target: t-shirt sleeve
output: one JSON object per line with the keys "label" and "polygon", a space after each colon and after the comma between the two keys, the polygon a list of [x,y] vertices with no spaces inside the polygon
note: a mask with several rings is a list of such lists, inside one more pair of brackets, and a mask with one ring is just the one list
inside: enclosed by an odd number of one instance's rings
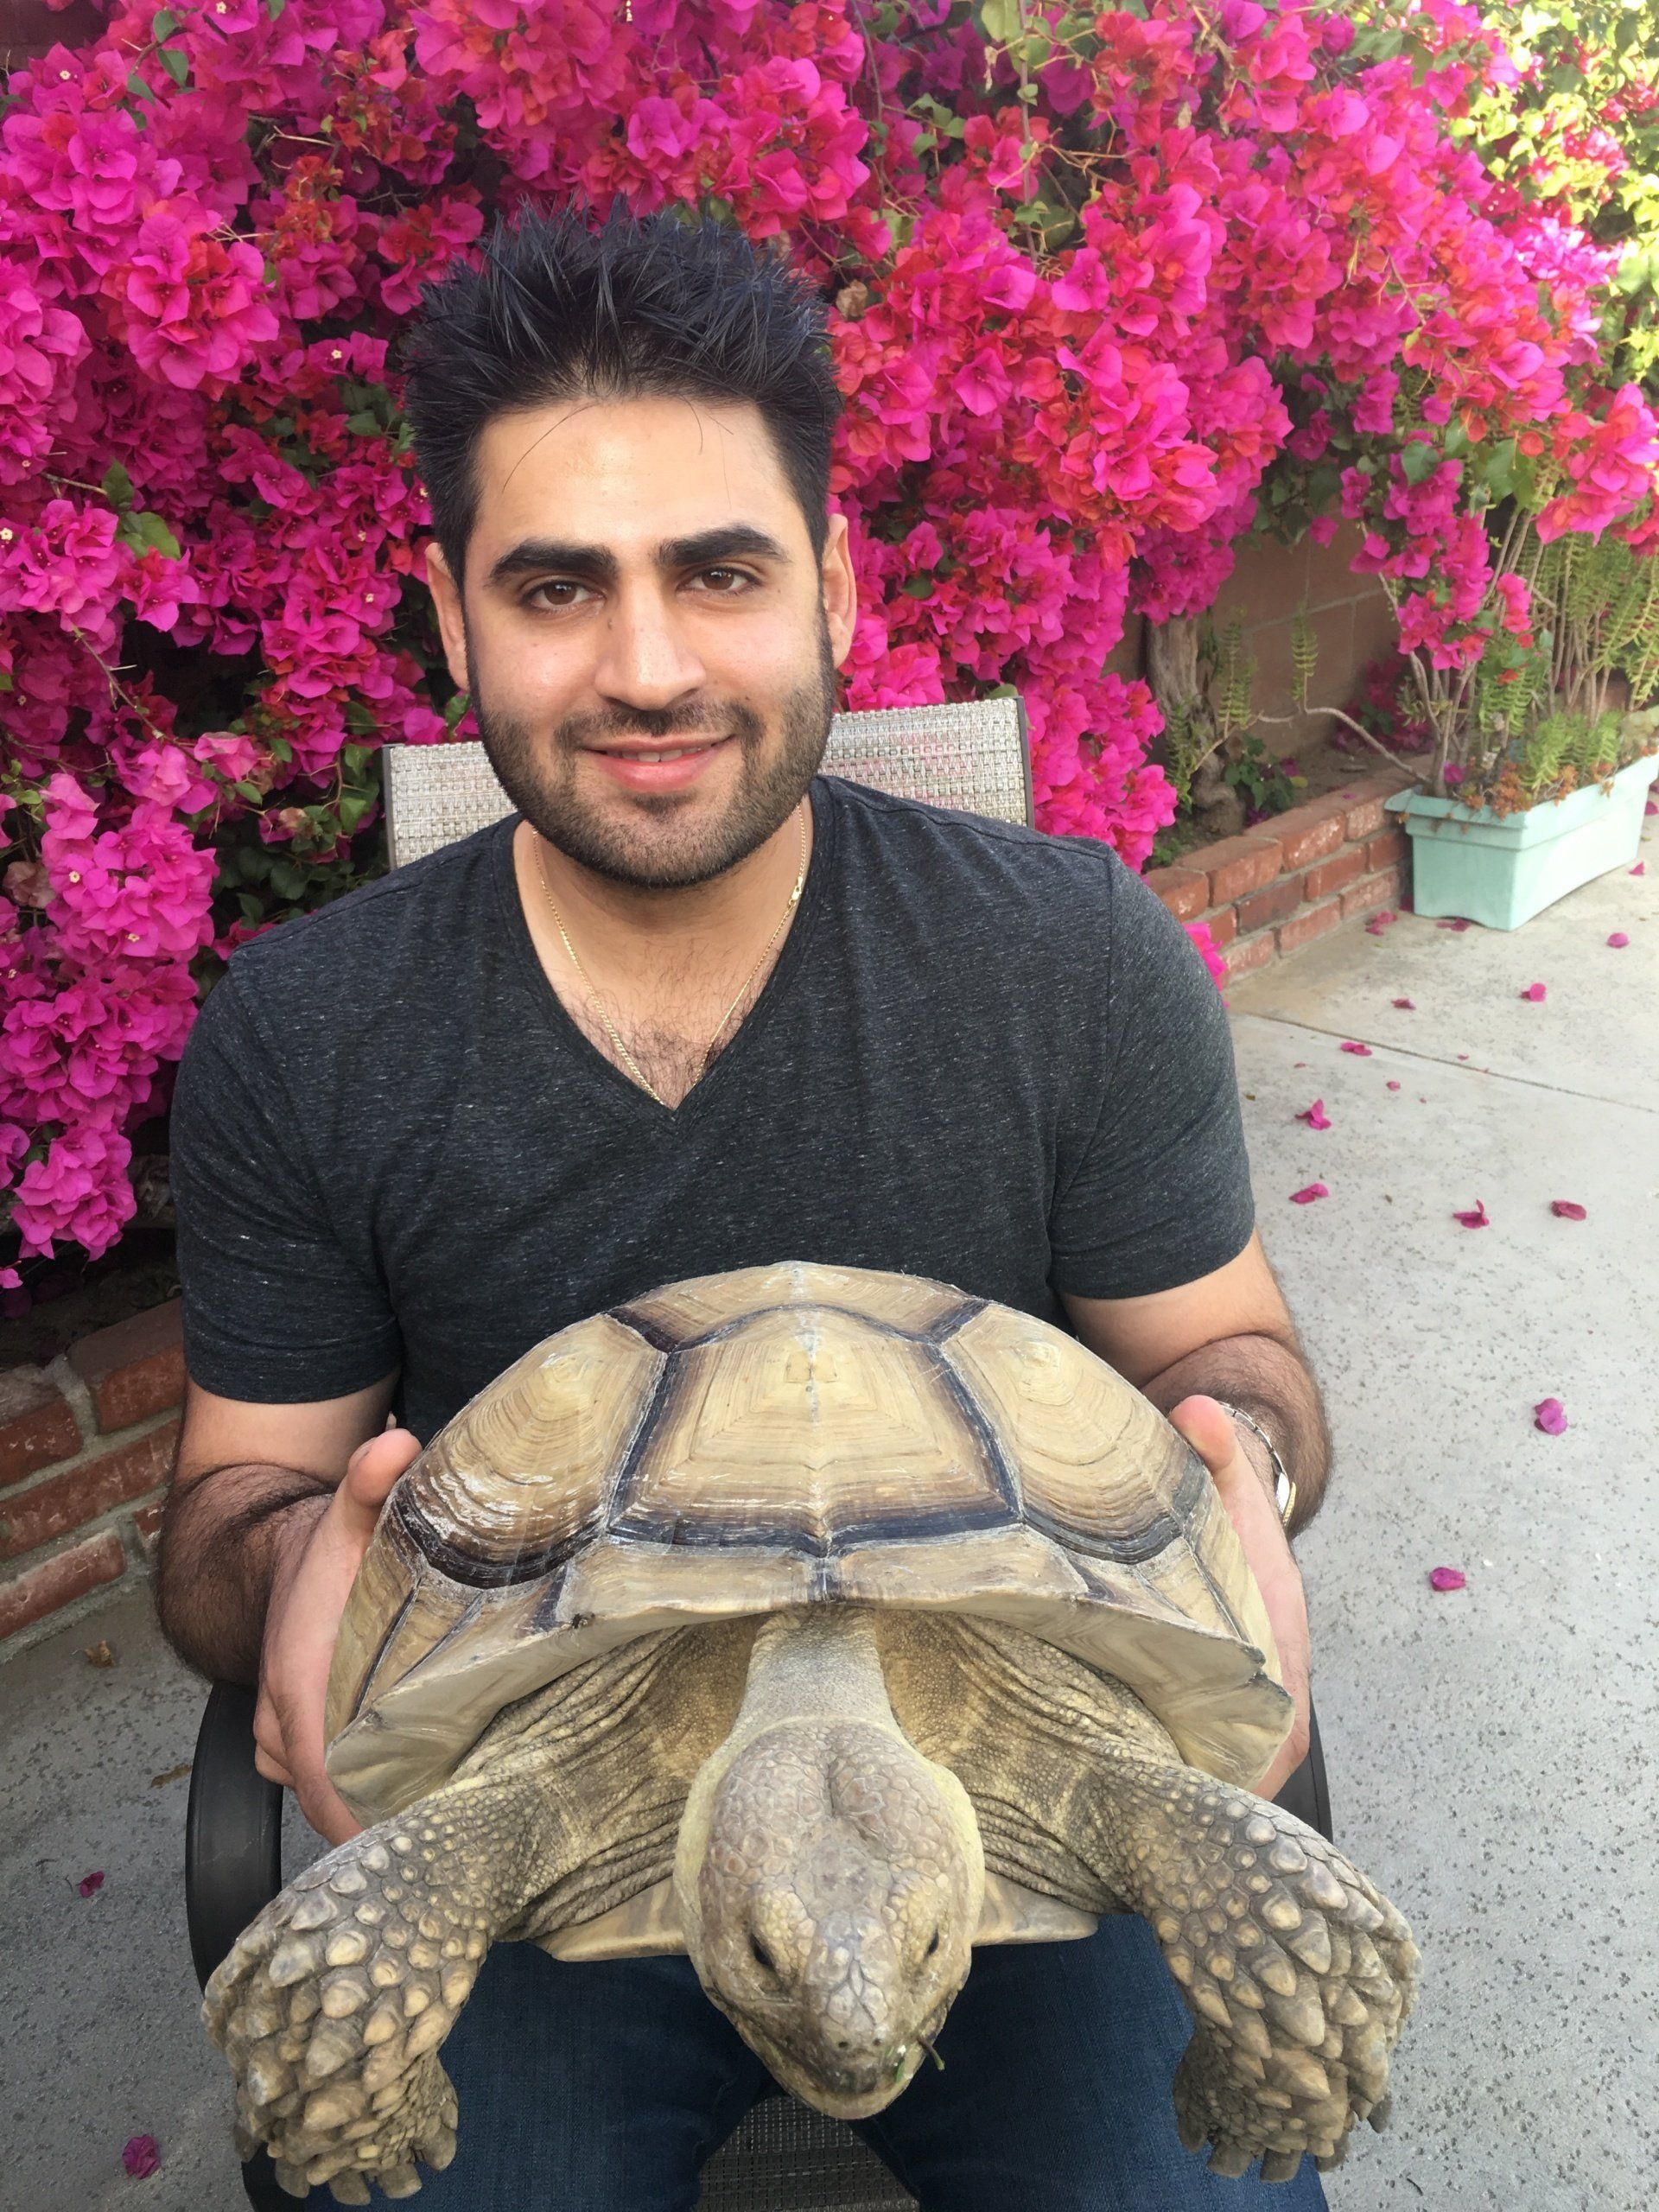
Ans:
{"label": "t-shirt sleeve", "polygon": [[1057,1192],[1051,1218],[1051,1280],[1055,1290],[1098,1299],[1139,1296],[1183,1285],[1224,1266],[1245,1248],[1254,1226],[1255,1210],[1230,1030],[1220,993],[1185,931],[1142,880],[1110,853],[1110,920],[1105,988],[1088,1066],[1105,1072],[1097,1118],[1076,1168]]}
{"label": "t-shirt sleeve", "polygon": [[331,1230],[327,1198],[307,1154],[276,1057],[269,1051],[241,994],[233,962],[200,1009],[179,1066],[170,1116],[170,1178],[174,1192],[186,1365],[199,1386],[226,1397],[259,1404],[321,1402],[365,1388],[402,1364],[402,1338],[382,1284],[349,1255]]}

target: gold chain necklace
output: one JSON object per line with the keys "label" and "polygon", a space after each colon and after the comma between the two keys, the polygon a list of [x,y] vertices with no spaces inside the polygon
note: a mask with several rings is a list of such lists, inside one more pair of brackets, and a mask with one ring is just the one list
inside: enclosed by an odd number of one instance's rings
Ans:
{"label": "gold chain necklace", "polygon": [[[537,865],[542,889],[569,958],[587,988],[612,1040],[636,1081],[660,1106],[667,1104],[645,1078],[613,1024],[602,1001],[575,954],[547,884],[542,855],[540,836],[537,834],[535,847]],[[806,826],[804,814],[799,821],[800,869],[784,913],[735,997],[726,1010],[705,1048],[695,1082],[701,1080],[715,1044],[802,896],[807,865]]]}

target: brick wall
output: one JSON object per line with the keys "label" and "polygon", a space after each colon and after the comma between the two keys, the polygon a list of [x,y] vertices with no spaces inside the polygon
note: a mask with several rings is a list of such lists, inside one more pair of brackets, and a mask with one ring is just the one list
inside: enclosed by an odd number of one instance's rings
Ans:
{"label": "brick wall", "polygon": [[1243,834],[1192,851],[1170,867],[1149,871],[1145,879],[1179,919],[1205,922],[1231,976],[1249,971],[1296,950],[1352,917],[1406,904],[1409,895],[1409,839],[1383,809],[1384,798],[1417,780],[1412,772],[1383,770],[1353,779],[1344,789],[1274,817]]}
{"label": "brick wall", "polygon": [[84,1338],[44,1368],[29,1364],[0,1371],[0,1658],[101,1604],[105,1586],[149,1568],[178,1434],[185,1383],[178,1300]]}

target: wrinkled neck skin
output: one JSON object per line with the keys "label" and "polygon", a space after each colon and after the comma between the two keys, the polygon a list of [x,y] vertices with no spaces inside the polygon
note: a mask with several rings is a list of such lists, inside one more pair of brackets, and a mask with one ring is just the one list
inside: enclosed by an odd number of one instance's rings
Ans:
{"label": "wrinkled neck skin", "polygon": [[686,1945],[705,1989],[785,2087],[817,2108],[844,2118],[865,2117],[890,2103],[912,2076],[967,1974],[984,1892],[984,1860],[972,1805],[956,1776],[919,1754],[896,1723],[866,1609],[823,1604],[769,1616],[755,1635],[743,1701],[729,1736],[696,1774],[680,1826],[674,1880]]}

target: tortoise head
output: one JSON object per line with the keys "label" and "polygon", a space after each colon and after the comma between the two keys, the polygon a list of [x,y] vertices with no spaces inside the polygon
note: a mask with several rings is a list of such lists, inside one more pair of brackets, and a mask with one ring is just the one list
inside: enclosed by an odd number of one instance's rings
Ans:
{"label": "tortoise head", "polygon": [[896,1726],[826,1669],[824,1705],[746,1728],[743,1719],[693,1785],[682,1826],[676,1880],[687,1946],[706,1990],[784,2086],[817,2108],[846,2119],[866,2117],[893,2101],[921,2063],[968,1972],[985,1885],[982,1852],[971,1802],[955,1775],[924,1758]]}

